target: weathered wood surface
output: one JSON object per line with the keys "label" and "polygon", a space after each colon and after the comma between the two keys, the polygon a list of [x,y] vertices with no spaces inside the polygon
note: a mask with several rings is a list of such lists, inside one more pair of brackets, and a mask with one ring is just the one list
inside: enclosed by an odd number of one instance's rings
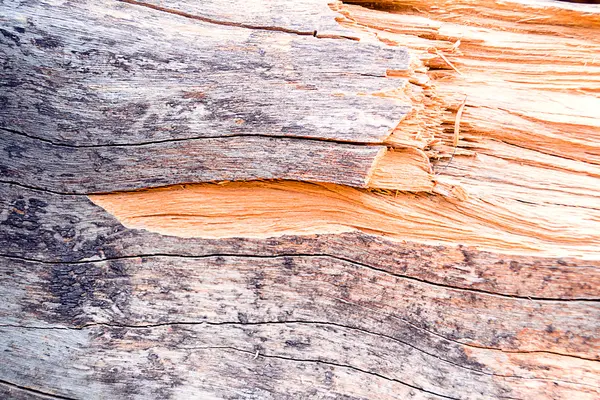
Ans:
{"label": "weathered wood surface", "polygon": [[[469,346],[508,351],[541,351],[597,360],[600,354],[590,353],[590,348],[598,349],[598,340],[593,338],[599,323],[581,325],[581,321],[587,318],[597,321],[600,317],[600,307],[592,302],[517,298],[435,285],[381,271],[334,257],[304,254],[272,257],[215,255],[199,257],[163,256],[146,256],[115,260],[51,264],[7,259],[3,260],[3,275],[10,278],[3,288],[14,301],[9,306],[12,315],[5,322],[26,321],[25,326],[38,319],[40,326],[46,321],[54,325],[68,324],[111,323],[126,325],[145,325],[204,320],[218,322],[236,317],[240,312],[253,321],[286,319],[291,321],[311,319],[368,327],[381,317],[391,315],[401,318],[393,334],[403,338],[405,329],[418,329],[425,336],[411,344],[427,349],[430,335]],[[343,300],[358,304],[363,310],[348,310]],[[313,281],[323,282],[323,286],[311,287]],[[223,301],[232,296],[237,300],[230,304]],[[430,350],[440,356],[447,350]],[[548,329],[551,335],[539,335]],[[22,311],[14,310],[20,304]]]}
{"label": "weathered wood surface", "polygon": [[[460,18],[475,18],[472,4],[402,1],[406,15],[335,4],[332,12],[323,1],[154,1],[0,1],[2,7],[0,127],[0,395],[10,399],[407,399],[598,399],[600,395],[600,217],[596,103],[597,65],[589,59],[589,76],[582,80],[579,63],[597,50],[594,13],[581,15],[581,32],[570,22],[577,6],[565,5],[555,25],[533,25],[534,37],[550,46],[555,31],[565,39],[557,49],[508,49],[524,37],[521,8],[485,1],[479,28],[461,25]],[[523,63],[521,72],[506,62],[484,91],[475,82],[489,80],[489,57],[498,62],[497,50]],[[560,83],[538,74],[543,51],[563,61]],[[560,105],[545,114],[530,98],[546,99],[553,89],[560,104],[579,104],[563,115]],[[282,228],[268,210],[271,205],[298,226],[278,238],[264,234]],[[318,196],[304,205],[303,188],[324,188],[342,199],[333,205]],[[305,181],[192,185],[186,183],[281,178]],[[419,194],[362,190],[344,186],[397,188],[397,181]],[[174,184],[173,188],[87,197],[91,193],[148,188]],[[453,138],[458,106],[468,91],[459,138]],[[446,52],[453,66],[474,75],[459,77],[434,47]],[[155,226],[131,224],[130,217],[156,217]],[[314,210],[332,216],[320,233]],[[490,25],[496,14],[502,15],[499,37]],[[515,118],[516,97],[522,101],[524,114]],[[463,54],[450,51],[460,35]],[[448,24],[422,18],[426,17],[454,19]],[[346,227],[338,233],[326,233],[335,224]],[[280,192],[263,197],[260,187]],[[411,148],[385,152],[385,145]],[[209,238],[220,229],[225,239]],[[386,46],[373,42],[373,31]],[[315,180],[339,185],[306,184]],[[540,5],[548,1],[520,1]]]}
{"label": "weathered wood surface", "polygon": [[141,145],[115,145],[81,148],[51,143],[6,130],[0,138],[0,181],[7,183],[16,182],[31,187],[66,194],[85,194],[133,190],[192,182],[208,182],[270,180],[293,180],[309,182],[326,182],[356,187],[431,192],[435,186],[428,157],[418,149],[389,150],[384,146],[363,146],[354,144],[293,138],[281,138],[257,136],[191,139],[182,141],[171,141]]}
{"label": "weathered wood surface", "polygon": [[[406,113],[411,105],[391,96],[376,96],[406,84],[405,80],[386,77],[386,71],[408,69],[408,52],[342,38],[329,39],[258,28],[227,26],[180,16],[138,5],[115,2],[39,3],[8,2],[5,7],[6,28],[0,37],[4,59],[0,113],[5,164],[1,166],[6,179],[50,190],[81,193],[128,190],[186,182],[267,179],[286,179],[337,183],[367,188],[377,156],[382,154],[384,147],[361,147],[357,144],[382,144]],[[390,184],[391,189],[419,190],[407,184]],[[30,157],[42,161],[34,167],[27,164]],[[356,144],[346,146],[337,142]]]}
{"label": "weathered wood surface", "polygon": [[113,146],[90,148],[75,148],[51,144],[5,131],[0,139],[0,172],[2,181],[15,182],[37,188],[65,193],[88,193],[130,190],[181,183],[237,180],[282,179],[332,182],[367,188],[370,171],[378,158],[382,157],[386,150],[385,146],[362,146],[319,141],[311,141],[283,138],[254,137],[202,139],[159,143],[136,146]]}
{"label": "weathered wood surface", "polygon": [[[3,381],[72,398],[106,398],[127,394],[133,398],[162,397],[170,392],[175,399],[200,393],[217,398],[257,396],[267,398],[318,396],[361,398],[405,398],[411,390],[419,398],[529,398],[535,394],[552,396],[558,383],[560,394],[594,398],[598,386],[596,338],[600,316],[598,284],[600,265],[596,262],[504,256],[467,249],[395,243],[363,234],[261,240],[235,239],[223,241],[179,238],[126,229],[83,196],[65,196],[2,184],[3,212],[0,239],[2,255],[0,295],[11,300],[0,305],[3,353]],[[569,377],[560,365],[569,365]]]}
{"label": "weathered wood surface", "polygon": [[386,70],[407,70],[409,61],[407,51],[343,39],[324,39],[281,32],[218,25],[120,2],[107,0],[75,2],[3,1],[3,17],[6,28],[0,36],[3,61],[3,91],[0,104],[0,126],[40,138],[71,145],[134,144],[189,138],[252,135],[290,136],[364,143],[382,143],[411,106],[396,99],[371,96],[375,93],[397,88],[401,83],[396,79],[386,79]]}

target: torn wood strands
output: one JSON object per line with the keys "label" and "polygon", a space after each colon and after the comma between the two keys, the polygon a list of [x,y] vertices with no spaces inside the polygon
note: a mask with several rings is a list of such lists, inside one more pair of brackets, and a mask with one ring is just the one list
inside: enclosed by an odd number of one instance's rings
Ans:
{"label": "torn wood strands", "polygon": [[0,299],[0,397],[13,399],[289,399],[600,399],[600,60],[600,9],[596,6],[546,0],[488,1],[265,1],[11,0],[3,2],[0,33]]}
{"label": "torn wood strands", "polygon": [[[544,2],[518,2],[509,6],[494,1],[478,3],[365,2],[368,7],[337,3],[330,6],[340,14],[338,21],[366,43],[378,42],[391,49],[408,48],[410,56],[405,69],[387,70],[397,88],[377,91],[374,97],[399,101],[412,106],[382,143],[392,149],[379,154],[366,174],[367,183],[345,180],[344,174],[357,174],[344,166],[341,173],[334,165],[327,167],[336,177],[303,174],[308,181],[375,189],[361,192],[350,188],[315,184],[297,185],[292,182],[227,184],[218,186],[189,186],[189,192],[177,187],[149,192],[91,198],[131,226],[179,235],[199,237],[236,237],[241,233],[259,238],[282,234],[304,234],[353,230],[444,243],[460,242],[494,251],[559,256],[598,257],[600,164],[598,141],[600,104],[597,94],[600,66],[594,57],[600,50],[600,45],[592,31],[598,28],[598,14],[587,10],[583,14],[567,4],[555,9]],[[289,199],[304,195],[308,205],[314,201],[315,207],[295,209]],[[168,213],[153,211],[169,197]],[[263,204],[265,214],[255,213],[255,205]],[[215,215],[236,215],[230,219],[219,219]],[[246,202],[232,205],[237,196]],[[206,225],[205,215],[211,215],[210,224]],[[316,224],[306,224],[305,215]],[[536,19],[525,18],[535,12]],[[578,26],[572,19],[581,18]]]}

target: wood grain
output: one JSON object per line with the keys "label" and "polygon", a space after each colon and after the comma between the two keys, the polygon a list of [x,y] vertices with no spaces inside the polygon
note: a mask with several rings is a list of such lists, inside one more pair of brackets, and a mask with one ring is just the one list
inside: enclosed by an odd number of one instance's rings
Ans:
{"label": "wood grain", "polygon": [[[109,396],[113,393],[127,393],[132,399],[147,396],[185,397],[196,390],[219,399],[233,395],[236,385],[214,386],[216,376],[234,376],[252,389],[245,396],[326,395],[364,397],[362,390],[349,382],[364,381],[373,395],[384,398],[408,391],[424,398],[437,398],[424,390],[451,398],[527,397],[541,393],[558,398],[597,395],[595,338],[598,308],[599,263],[500,255],[463,248],[392,242],[364,234],[330,235],[262,240],[241,239],[219,240],[187,239],[126,229],[83,196],[55,194],[3,184],[0,230],[0,248],[9,253],[2,256],[0,292],[12,301],[1,304],[0,319],[7,334],[0,336],[11,352],[3,352],[3,379],[17,385],[72,398]],[[312,382],[322,382],[328,369],[335,385],[312,385],[318,392],[306,392],[306,386],[280,384],[290,373]],[[283,374],[259,384],[254,378],[266,364]],[[150,368],[152,359],[166,360],[177,369]],[[37,358],[40,374],[28,374],[26,364]],[[76,374],[64,365],[89,365]],[[414,373],[412,365],[438,372]],[[289,345],[311,339],[311,345]],[[44,338],[45,347],[31,345]]]}
{"label": "wood grain", "polygon": [[[560,213],[544,215],[536,204],[531,205],[510,199],[509,192],[492,203],[490,198],[455,198],[438,195],[366,191],[338,185],[287,182],[242,182],[178,186],[144,191],[90,196],[91,200],[108,211],[127,227],[184,237],[222,238],[239,237],[267,238],[285,235],[302,235],[359,231],[385,236],[398,241],[409,239],[426,243],[447,245],[457,242],[483,249],[513,254],[600,259],[598,252],[600,224],[597,218],[599,212],[596,208],[571,207]],[[560,209],[564,207],[547,205],[543,209]],[[484,189],[494,184],[480,183],[479,187]]]}
{"label": "wood grain", "polygon": [[[410,104],[391,98],[376,97],[370,94],[402,87],[403,79],[386,78],[386,70],[404,70],[408,68],[408,53],[404,50],[345,39],[324,39],[282,32],[221,25],[188,18],[135,5],[113,1],[49,2],[39,0],[25,3],[7,0],[3,8],[7,28],[0,37],[3,66],[3,91],[0,103],[0,126],[54,142],[80,146],[115,144],[136,144],[187,138],[260,135],[304,137],[362,143],[382,143],[410,108]],[[308,4],[298,2],[298,11],[301,15]],[[318,15],[323,6],[311,10]],[[288,15],[294,16],[295,8],[290,8]]]}
{"label": "wood grain", "polygon": [[[3,212],[0,233],[0,246],[6,255],[43,262],[73,262],[88,260],[158,254],[187,256],[220,254],[269,256],[280,255],[309,254],[334,256],[433,283],[527,298],[572,299],[599,299],[600,295],[598,283],[600,267],[599,261],[570,258],[548,258],[500,254],[480,251],[466,246],[430,246],[419,243],[399,243],[379,236],[360,233],[352,233],[337,235],[288,236],[264,240],[237,238],[218,240],[169,236],[124,227],[114,218],[84,196],[60,195],[13,185],[0,184],[2,190],[0,199]],[[441,269],[431,268],[431,265],[442,265]]]}
{"label": "wood grain", "polygon": [[[506,297],[434,285],[375,270],[366,266],[330,257],[309,255],[273,257],[237,256],[220,255],[205,257],[148,256],[102,262],[98,261],[50,264],[28,261],[4,259],[3,274],[12,276],[3,285],[3,292],[12,294],[11,315],[4,321],[9,324],[35,325],[35,320],[52,324],[85,325],[92,323],[112,323],[128,325],[160,324],[175,321],[218,321],[235,316],[240,309],[251,320],[275,319],[300,320],[322,320],[349,325],[368,326],[370,319],[393,315],[405,329],[414,329],[471,347],[482,347],[511,352],[546,352],[595,360],[600,358],[598,342],[593,336],[598,327],[600,309],[597,302],[580,301],[540,300]],[[223,301],[233,295],[236,303],[229,305]],[[247,284],[257,298],[241,288]],[[345,312],[347,301],[356,305]],[[539,335],[547,329],[551,330],[550,335]],[[311,281],[320,282],[311,288]]]}
{"label": "wood grain", "polygon": [[250,137],[202,139],[150,144],[139,146],[114,146],[91,148],[75,148],[52,144],[7,132],[0,137],[0,170],[3,181],[15,182],[42,189],[65,193],[92,193],[131,190],[190,182],[224,181],[270,179],[288,179],[304,181],[332,182],[361,187],[367,187],[371,170],[375,163],[386,151],[385,146],[365,146],[319,141],[312,141],[284,138]]}
{"label": "wood grain", "polygon": [[[4,0],[0,38],[2,69],[0,100],[0,336],[0,397],[12,399],[454,399],[596,399],[600,398],[600,292],[598,168],[597,64],[586,58],[597,51],[598,14],[573,4],[548,9],[546,0],[465,2],[423,1],[370,2],[386,11],[319,1],[122,1]],[[301,208],[291,230],[281,233],[281,223]],[[466,93],[469,97],[460,122],[455,115]],[[86,195],[125,190],[132,192],[90,197]],[[523,14],[536,8],[538,23]],[[449,146],[458,126],[458,147]],[[543,72],[560,72],[557,81]]]}
{"label": "wood grain", "polygon": [[600,62],[596,56],[600,50],[597,32],[600,27],[600,7],[596,5],[583,5],[547,0],[506,2],[491,0],[482,2],[456,1],[386,0],[371,2],[357,0],[352,2],[386,10],[382,11],[350,5],[336,6],[336,10],[347,16],[345,26],[368,31],[392,47],[406,46],[422,64],[413,68],[414,73],[409,76],[418,97],[425,97],[421,102],[433,103],[426,112],[428,124],[407,137],[399,132],[398,136],[401,143],[435,142],[434,138],[443,141],[448,147],[433,146],[434,153],[449,158],[453,151],[452,143],[455,112],[466,96],[467,101],[461,123],[458,155],[475,155],[477,143],[492,139],[545,154],[596,165],[600,162],[598,140],[600,129],[600,118],[597,112],[600,102],[597,93],[600,87]]}
{"label": "wood grain", "polygon": [[[562,381],[556,382],[561,389],[553,389],[554,382],[531,376],[507,375],[476,371],[480,367],[465,360],[462,366],[440,360],[400,341],[388,339],[386,345],[380,346],[382,336],[368,331],[323,323],[243,323],[237,321],[223,324],[194,323],[165,325],[156,327],[115,327],[103,325],[76,330],[47,330],[16,328],[0,328],[21,339],[13,341],[10,362],[15,371],[22,371],[29,358],[37,356],[44,360],[40,369],[61,377],[66,384],[61,388],[49,380],[44,389],[74,398],[85,396],[107,398],[125,393],[131,398],[185,398],[196,395],[206,398],[248,397],[257,396],[262,398],[313,397],[358,399],[375,397],[385,399],[405,398],[448,399],[496,398],[545,392],[550,396],[562,392],[584,399],[593,399],[595,389]],[[98,366],[87,370],[82,369],[63,377],[65,365],[82,363],[87,358],[96,359]],[[34,345],[43,338],[49,344],[42,349]],[[397,356],[405,358],[407,363],[397,363]],[[14,376],[14,380],[31,378]],[[250,388],[244,382],[253,382]]]}
{"label": "wood grain", "polygon": [[[497,397],[515,391],[521,395],[552,392],[555,380],[562,384],[561,395],[580,393],[597,394],[597,362],[544,351],[539,355],[522,356],[540,349],[531,347],[538,317],[543,322],[542,331],[553,330],[556,343],[534,342],[539,347],[558,351],[562,343],[570,343],[569,355],[577,349],[573,337],[586,332],[578,309],[586,315],[599,312],[594,304],[562,303],[560,308],[540,301],[507,299],[501,313],[518,314],[536,310],[532,320],[517,317],[496,319],[489,304],[502,304],[488,295],[466,294],[463,299],[475,324],[466,330],[461,320],[459,329],[452,320],[466,315],[457,311],[462,296],[454,294],[450,303],[444,290],[426,291],[427,285],[408,282],[357,266],[323,258],[292,257],[266,258],[216,256],[202,259],[181,259],[169,257],[146,257],[90,263],[42,265],[29,262],[9,262],[13,283],[23,282],[23,296],[15,302],[36,317],[36,325],[25,328],[31,319],[23,313],[17,323],[9,318],[2,342],[13,350],[7,357],[10,381],[35,383],[45,388],[53,388],[53,383],[44,379],[58,365],[90,365],[83,377],[59,370],[61,386],[54,389],[60,394],[82,398],[85,382],[95,382],[100,392],[108,382],[163,388],[176,379],[187,393],[204,381],[197,375],[200,360],[188,363],[184,359],[214,347],[218,354],[201,356],[211,365],[202,364],[206,379],[217,374],[244,377],[242,373],[221,360],[230,358],[221,350],[242,350],[231,362],[252,362],[257,350],[267,359],[280,357],[300,360],[323,366],[345,367],[375,376],[362,378],[377,384],[380,376],[452,398],[476,398]],[[161,357],[177,357],[171,362],[179,366],[176,371],[158,371],[141,382],[137,380],[149,368],[142,365],[149,349],[156,349]],[[49,366],[41,381],[24,372],[29,360],[41,358]],[[278,397],[279,379],[269,379],[271,396]],[[472,311],[477,304],[485,308],[486,321]],[[40,338],[45,337],[44,358],[36,354]],[[598,357],[589,353],[590,341],[580,343],[584,356]],[[536,383],[529,390],[519,379],[522,375]],[[89,326],[82,329],[60,329],[65,323]],[[340,382],[338,386],[352,395],[353,385]],[[277,368],[285,378],[289,367],[282,365]],[[558,365],[569,365],[569,376]],[[236,298],[235,304],[224,306],[229,298]],[[218,398],[227,397],[227,392],[215,392]],[[467,392],[462,381],[474,386]],[[110,374],[114,380],[106,382],[103,377]],[[217,390],[211,382],[204,389]],[[144,393],[134,393],[132,398],[144,397]],[[430,372],[417,374],[413,368]],[[376,392],[385,397],[385,388]],[[314,282],[321,282],[316,293]]]}

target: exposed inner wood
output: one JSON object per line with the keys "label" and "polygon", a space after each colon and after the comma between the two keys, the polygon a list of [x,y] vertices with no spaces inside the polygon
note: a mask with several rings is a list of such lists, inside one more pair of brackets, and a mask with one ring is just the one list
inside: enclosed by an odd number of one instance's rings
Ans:
{"label": "exposed inner wood", "polygon": [[[409,80],[396,88],[379,92],[378,97],[396,99],[413,107],[384,142],[397,148],[374,161],[366,187],[384,189],[375,194],[335,185],[280,182],[173,187],[155,191],[92,197],[94,201],[119,218],[127,226],[187,237],[264,237],[358,230],[386,235],[398,240],[407,239],[475,245],[488,250],[556,256],[599,258],[600,206],[600,63],[600,38],[594,33],[600,26],[600,12],[584,14],[565,8],[548,8],[546,2],[520,2],[508,5],[494,1],[475,4],[471,2],[382,1],[364,3],[386,11],[336,3],[331,7],[342,15],[338,21],[366,41],[379,40],[392,48],[406,45],[411,52],[410,69],[387,74]],[[402,191],[434,193],[416,196]],[[527,18],[533,9],[537,11],[534,19]]]}
{"label": "exposed inner wood", "polygon": [[400,193],[396,194],[371,192],[340,185],[289,182],[258,182],[186,185],[143,191],[90,196],[91,200],[115,216],[127,227],[148,230],[168,235],[213,238],[243,237],[264,238],[285,235],[346,232],[356,230],[388,236],[397,240],[410,239],[434,243],[462,243],[487,249],[512,253],[528,253],[557,257],[570,256],[599,259],[598,248],[600,244],[598,210],[574,206],[568,215],[551,210],[561,210],[561,205],[545,206],[551,212],[537,212],[536,204],[517,202],[505,204],[492,200],[484,201],[473,196],[459,199],[460,193],[453,197],[452,187],[448,184],[448,196]]}
{"label": "exposed inner wood", "polygon": [[433,173],[429,160],[425,153],[418,149],[405,148],[407,149],[392,149],[383,153],[379,159],[376,159],[370,173],[369,179],[366,187],[374,189],[384,189],[400,191],[419,192],[432,192],[434,188],[435,184]]}
{"label": "exposed inner wood", "polygon": [[[466,95],[468,99],[461,122],[459,154],[472,154],[491,140],[499,141],[543,153],[591,164],[600,163],[600,98],[598,94],[600,87],[600,39],[597,34],[600,24],[600,8],[592,5],[585,13],[555,7],[557,2],[531,1],[513,2],[487,1],[474,3],[467,1],[391,1],[351,1],[358,4],[375,5],[388,11],[378,11],[356,6],[338,4],[333,7],[345,16],[344,25],[375,34],[378,39],[392,46],[406,46],[411,50],[412,58],[410,79],[415,96],[428,102],[419,131],[412,134],[413,145],[419,147],[442,140],[442,146],[431,146],[432,155],[448,157],[456,110]],[[400,124],[400,141],[408,143]]]}

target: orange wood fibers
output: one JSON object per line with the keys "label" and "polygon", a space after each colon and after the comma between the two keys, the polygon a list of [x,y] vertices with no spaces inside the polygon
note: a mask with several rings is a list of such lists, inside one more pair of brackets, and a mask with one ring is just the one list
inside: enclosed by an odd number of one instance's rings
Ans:
{"label": "orange wood fibers", "polygon": [[453,141],[455,115],[466,95],[468,99],[461,119],[460,140],[456,155],[474,155],[479,145],[493,140],[560,157],[600,165],[600,17],[600,8],[596,6],[574,6],[566,2],[531,0],[516,1],[424,0],[357,0],[352,2],[385,9],[380,11],[354,5],[335,3],[331,7],[346,17],[340,21],[344,26],[373,35],[386,45],[407,47],[412,54],[411,71],[389,71],[391,76],[404,76],[409,79],[402,98],[414,103],[413,112],[400,123],[387,142],[424,149],[431,158],[450,158],[454,151]]}
{"label": "orange wood fibers", "polygon": [[115,216],[127,227],[184,237],[219,238],[240,237],[263,238],[287,235],[304,235],[347,232],[357,230],[381,235],[398,240],[408,239],[431,243],[460,243],[503,252],[593,258],[598,258],[600,219],[589,217],[595,210],[573,208],[568,214],[558,206],[539,207],[514,201],[502,203],[491,199],[486,201],[471,197],[463,201],[439,195],[400,193],[393,195],[363,190],[337,185],[280,181],[276,182],[235,182],[231,183],[182,185],[150,190],[90,196],[91,200]]}
{"label": "orange wood fibers", "polygon": [[396,190],[415,192],[432,192],[434,188],[434,184],[433,173],[429,159],[425,153],[421,150],[408,148],[408,149],[386,151],[381,158],[377,159],[370,173],[370,178],[367,184],[369,188]]}
{"label": "orange wood fibers", "polygon": [[334,185],[283,181],[188,185],[138,192],[91,196],[92,200],[112,213],[126,226],[179,236],[213,238],[242,237],[264,238],[276,236],[347,232],[357,230],[395,239],[454,245],[458,243],[501,252],[600,259],[600,65],[600,11],[570,11],[568,3],[531,0],[514,2],[451,0],[365,1],[388,9],[380,11],[349,4],[333,3],[332,8],[340,13],[340,23],[368,39],[408,48],[412,55],[410,71],[388,71],[388,76],[397,76],[399,88],[375,95],[397,98],[414,106],[384,143],[399,150],[381,152],[369,172],[367,185],[372,191]]}

